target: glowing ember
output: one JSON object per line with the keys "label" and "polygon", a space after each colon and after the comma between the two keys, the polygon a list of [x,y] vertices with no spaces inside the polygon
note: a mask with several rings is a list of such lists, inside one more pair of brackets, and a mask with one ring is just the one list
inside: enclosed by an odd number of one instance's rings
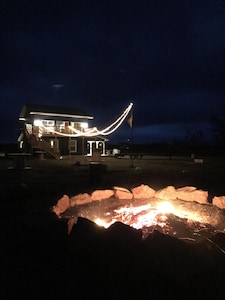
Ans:
{"label": "glowing ember", "polygon": [[171,203],[167,201],[166,202],[162,202],[157,205],[157,208],[160,212],[165,214],[166,213],[173,213],[174,211],[174,209]]}
{"label": "glowing ember", "polygon": [[152,201],[151,203],[143,204],[139,203],[139,205],[130,202],[123,206],[111,208],[107,207],[107,210],[97,211],[95,206],[94,210],[88,209],[86,213],[83,209],[81,217],[86,217],[96,223],[96,224],[105,228],[109,228],[114,222],[121,222],[136,229],[141,229],[143,238],[147,237],[151,233],[155,230],[159,230],[160,232],[174,236],[180,237],[184,235],[193,238],[200,235],[199,233],[203,230],[212,230],[212,228],[204,218],[203,214],[196,210],[191,211],[173,202],[167,201]]}
{"label": "glowing ember", "polygon": [[107,222],[102,219],[98,218],[94,220],[95,223],[100,226],[107,228],[112,224],[115,222],[113,221],[110,223]]}
{"label": "glowing ember", "polygon": [[[127,207],[125,206],[118,209],[113,210],[111,219],[107,218],[106,220],[98,218],[93,221],[98,225],[108,228],[111,225],[116,222],[121,222],[132,227],[136,229],[142,229],[143,233],[143,237],[150,231],[152,231],[159,226],[164,229],[164,232],[169,229],[167,222],[168,217],[165,214],[173,212],[173,207],[171,203],[167,202],[163,202],[158,205],[157,209],[153,208],[150,204],[143,205],[135,207],[131,206]],[[108,212],[107,215],[111,215]],[[148,228],[148,230],[145,229]]]}
{"label": "glowing ember", "polygon": [[60,217],[72,219],[80,217],[88,219],[94,222],[101,227],[108,228],[115,222],[120,222],[141,231],[143,239],[156,230],[160,231],[162,233],[184,239],[185,238],[195,240],[199,238],[203,235],[209,235],[216,230],[224,230],[224,213],[216,207],[212,205],[204,205],[194,202],[189,202],[176,199],[165,201],[155,198],[145,199],[119,200],[112,197],[103,201],[97,201],[83,205],[74,206],[65,211]]}

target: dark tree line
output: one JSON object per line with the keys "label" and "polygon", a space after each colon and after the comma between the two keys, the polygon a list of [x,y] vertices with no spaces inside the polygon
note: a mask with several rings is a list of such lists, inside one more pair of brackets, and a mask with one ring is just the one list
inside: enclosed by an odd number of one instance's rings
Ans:
{"label": "dark tree line", "polygon": [[225,146],[225,120],[217,117],[212,117],[211,120],[211,124],[212,134],[213,140],[216,145],[224,148]]}

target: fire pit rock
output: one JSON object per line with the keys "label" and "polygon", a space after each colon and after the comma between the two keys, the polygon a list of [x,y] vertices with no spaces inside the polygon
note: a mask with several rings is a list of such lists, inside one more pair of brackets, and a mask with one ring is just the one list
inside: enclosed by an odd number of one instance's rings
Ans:
{"label": "fire pit rock", "polygon": [[155,193],[155,197],[161,199],[168,200],[175,199],[179,199],[187,201],[195,201],[201,203],[208,203],[208,191],[199,190],[198,191],[196,187],[188,186],[177,189],[176,190],[174,186],[169,186],[165,188],[160,190]]}
{"label": "fire pit rock", "polygon": [[221,197],[216,196],[214,198],[213,196],[212,202],[213,204],[222,209],[225,209],[225,196],[219,196]]}
{"label": "fire pit rock", "polygon": [[134,198],[137,199],[151,198],[155,196],[156,191],[152,188],[147,185],[142,184],[142,185],[139,186],[132,189],[132,193]]}
{"label": "fire pit rock", "polygon": [[[133,221],[137,224],[139,217],[143,218],[152,218],[146,214],[149,214],[149,208],[155,213],[160,216],[161,212],[158,212],[158,206],[166,201],[172,206],[172,210],[166,212],[179,218],[189,226],[192,221],[198,231],[199,225],[201,231],[205,230],[204,226],[212,227],[225,233],[225,211],[223,208],[224,197],[213,197],[213,203],[208,202],[208,191],[199,190],[195,187],[189,186],[177,189],[173,186],[169,186],[161,190],[157,191],[146,185],[143,184],[130,190],[122,187],[116,186],[112,189],[100,190],[93,191],[91,195],[87,193],[79,194],[70,198],[65,195],[59,200],[52,210],[60,218],[73,219],[68,222],[68,233],[71,232],[73,226],[76,222],[76,218],[83,217],[93,221],[106,221],[109,225],[119,221],[131,226]],[[124,207],[126,211],[118,215],[117,210]],[[141,209],[134,213],[129,209],[133,207]],[[165,210],[162,214],[166,214]],[[142,205],[145,210],[142,210]],[[101,226],[106,226],[102,224]]]}
{"label": "fire pit rock", "polygon": [[115,186],[114,189],[114,194],[117,199],[131,199],[133,198],[133,194],[127,189],[122,187]]}

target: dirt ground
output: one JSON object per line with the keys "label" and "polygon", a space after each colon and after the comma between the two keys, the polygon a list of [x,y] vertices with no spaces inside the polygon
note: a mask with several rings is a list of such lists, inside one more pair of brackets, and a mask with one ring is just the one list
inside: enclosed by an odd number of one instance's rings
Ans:
{"label": "dirt ground", "polygon": [[10,201],[17,198],[25,200],[27,197],[28,205],[49,206],[63,194],[67,194],[71,196],[81,192],[90,192],[96,189],[100,189],[111,188],[115,185],[130,188],[143,184],[147,184],[156,190],[173,184],[176,188],[191,185],[209,192],[209,200],[214,196],[225,195],[225,158],[204,158],[204,163],[200,164],[194,163],[189,157],[169,159],[165,157],[154,159],[136,159],[132,161],[128,158],[117,159],[113,157],[103,157],[101,163],[102,167],[90,165],[91,158],[80,156],[73,156],[71,157],[65,157],[61,160],[48,159],[39,161],[32,159],[28,159],[26,164],[32,169],[24,170],[13,170],[9,169],[13,164],[12,160],[0,159],[0,165],[1,195]]}
{"label": "dirt ground", "polygon": [[66,224],[55,220],[49,209],[65,194],[70,196],[99,189],[111,188],[115,185],[130,188],[143,184],[147,184],[157,190],[172,184],[177,188],[189,185],[209,191],[209,201],[214,196],[220,196],[225,195],[225,158],[204,158],[204,164],[194,163],[191,158],[174,158],[170,159],[166,157],[137,160],[132,161],[128,158],[117,159],[113,157],[103,157],[100,166],[91,164],[90,158],[78,156],[64,157],[60,161],[48,159],[39,161],[35,159],[28,159],[27,165],[32,168],[24,170],[10,169],[13,165],[12,160],[4,158],[0,159],[0,179],[2,243],[2,252],[1,299],[67,299],[71,298],[82,299],[128,299],[162,299],[169,295],[177,299],[224,299],[225,255],[211,246],[207,243],[200,245],[188,245],[157,235],[140,246],[128,243],[122,246],[117,244],[88,241],[80,239],[78,243],[66,235]]}

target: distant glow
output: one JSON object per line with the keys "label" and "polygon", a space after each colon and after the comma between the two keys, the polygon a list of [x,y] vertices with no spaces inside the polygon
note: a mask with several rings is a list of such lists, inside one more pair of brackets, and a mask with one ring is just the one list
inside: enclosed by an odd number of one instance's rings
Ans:
{"label": "distant glow", "polygon": [[62,84],[55,84],[51,86],[54,88],[59,89],[64,87],[64,85]]}
{"label": "distant glow", "polygon": [[34,126],[42,126],[42,121],[38,119],[35,119],[34,122]]}
{"label": "distant glow", "polygon": [[54,133],[61,136],[76,137],[84,136],[89,137],[94,137],[100,135],[108,135],[112,133],[119,128],[128,115],[133,105],[133,103],[130,103],[129,105],[119,117],[118,117],[116,121],[115,121],[110,125],[104,129],[102,130],[98,130],[97,127],[89,128],[91,129],[86,129],[85,132],[81,131],[70,126],[68,126],[70,130],[74,132],[75,133],[70,134],[62,133],[58,131],[51,129],[51,130],[47,127],[43,126],[44,129],[49,132]]}

